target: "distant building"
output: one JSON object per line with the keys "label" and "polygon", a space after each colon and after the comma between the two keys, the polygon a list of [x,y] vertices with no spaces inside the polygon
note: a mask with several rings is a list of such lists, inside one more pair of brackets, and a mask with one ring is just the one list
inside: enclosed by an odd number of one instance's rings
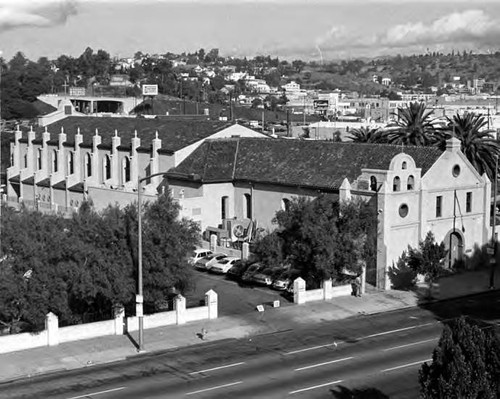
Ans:
{"label": "distant building", "polygon": [[114,74],[116,75],[111,75],[109,85],[112,86],[119,86],[130,87],[134,85],[129,81],[129,76],[125,74]]}

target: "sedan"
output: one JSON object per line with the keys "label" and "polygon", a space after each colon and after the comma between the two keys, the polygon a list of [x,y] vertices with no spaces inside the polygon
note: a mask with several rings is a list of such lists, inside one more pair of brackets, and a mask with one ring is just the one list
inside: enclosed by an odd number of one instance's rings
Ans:
{"label": "sedan", "polygon": [[252,276],[251,281],[257,284],[265,285],[270,287],[273,281],[271,277],[264,273],[258,272]]}
{"label": "sedan", "polygon": [[217,262],[227,257],[227,254],[221,253],[214,253],[199,260],[194,264],[195,268],[202,270],[208,270]]}
{"label": "sedan", "polygon": [[235,257],[225,257],[216,263],[210,268],[210,272],[215,273],[221,274],[225,274],[233,267],[236,262],[240,260],[239,258]]}

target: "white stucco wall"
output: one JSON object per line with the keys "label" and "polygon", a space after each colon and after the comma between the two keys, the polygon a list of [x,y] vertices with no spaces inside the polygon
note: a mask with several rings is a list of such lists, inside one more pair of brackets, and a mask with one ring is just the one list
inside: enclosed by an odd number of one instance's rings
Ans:
{"label": "white stucco wall", "polygon": [[[453,231],[463,238],[463,255],[471,255],[475,244],[482,245],[488,241],[489,207],[491,185],[486,177],[480,176],[460,151],[450,148],[440,157],[421,179],[415,179],[415,190],[407,191],[404,177],[410,173],[417,172],[409,162],[407,170],[401,170],[401,162],[406,154],[400,154],[394,159],[383,186],[378,196],[379,220],[378,257],[377,262],[380,279],[385,279],[384,287],[389,288],[390,283],[382,272],[394,264],[408,246],[417,247],[420,240],[424,239],[428,232],[432,231],[437,242],[444,242],[448,248],[450,235]],[[393,179],[396,174],[401,177],[401,191],[393,192]],[[442,196],[441,216],[436,216],[436,196]],[[471,210],[467,213],[466,204],[466,196],[469,191],[472,195]],[[408,213],[406,217],[400,216],[400,207],[404,204],[408,205]],[[456,177],[452,174],[457,164],[461,171]],[[455,192],[456,196],[455,210],[454,205]]]}

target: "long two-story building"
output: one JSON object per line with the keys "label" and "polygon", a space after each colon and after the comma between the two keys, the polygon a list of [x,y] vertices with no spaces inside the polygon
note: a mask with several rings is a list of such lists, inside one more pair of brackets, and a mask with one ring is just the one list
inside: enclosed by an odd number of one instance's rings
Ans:
{"label": "long two-story building", "polygon": [[[176,166],[208,138],[239,137],[269,138],[265,135],[234,123],[211,121],[132,118],[70,116],[41,129],[24,131],[17,130],[11,146],[11,165],[7,172],[7,200],[12,204],[22,203],[29,207],[35,207],[40,210],[66,213],[74,211],[85,199],[92,200],[96,209],[101,209],[110,204],[126,205],[137,198],[138,179],[166,171]],[[165,188],[161,174],[143,183],[145,197],[153,199]]]}

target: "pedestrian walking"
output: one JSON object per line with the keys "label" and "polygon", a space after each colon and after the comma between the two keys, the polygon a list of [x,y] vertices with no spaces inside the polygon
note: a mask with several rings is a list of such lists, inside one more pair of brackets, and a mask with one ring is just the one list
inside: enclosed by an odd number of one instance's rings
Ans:
{"label": "pedestrian walking", "polygon": [[356,291],[355,289],[356,295],[354,296],[360,297],[362,296],[361,289],[361,279],[359,273],[356,277],[355,281]]}

